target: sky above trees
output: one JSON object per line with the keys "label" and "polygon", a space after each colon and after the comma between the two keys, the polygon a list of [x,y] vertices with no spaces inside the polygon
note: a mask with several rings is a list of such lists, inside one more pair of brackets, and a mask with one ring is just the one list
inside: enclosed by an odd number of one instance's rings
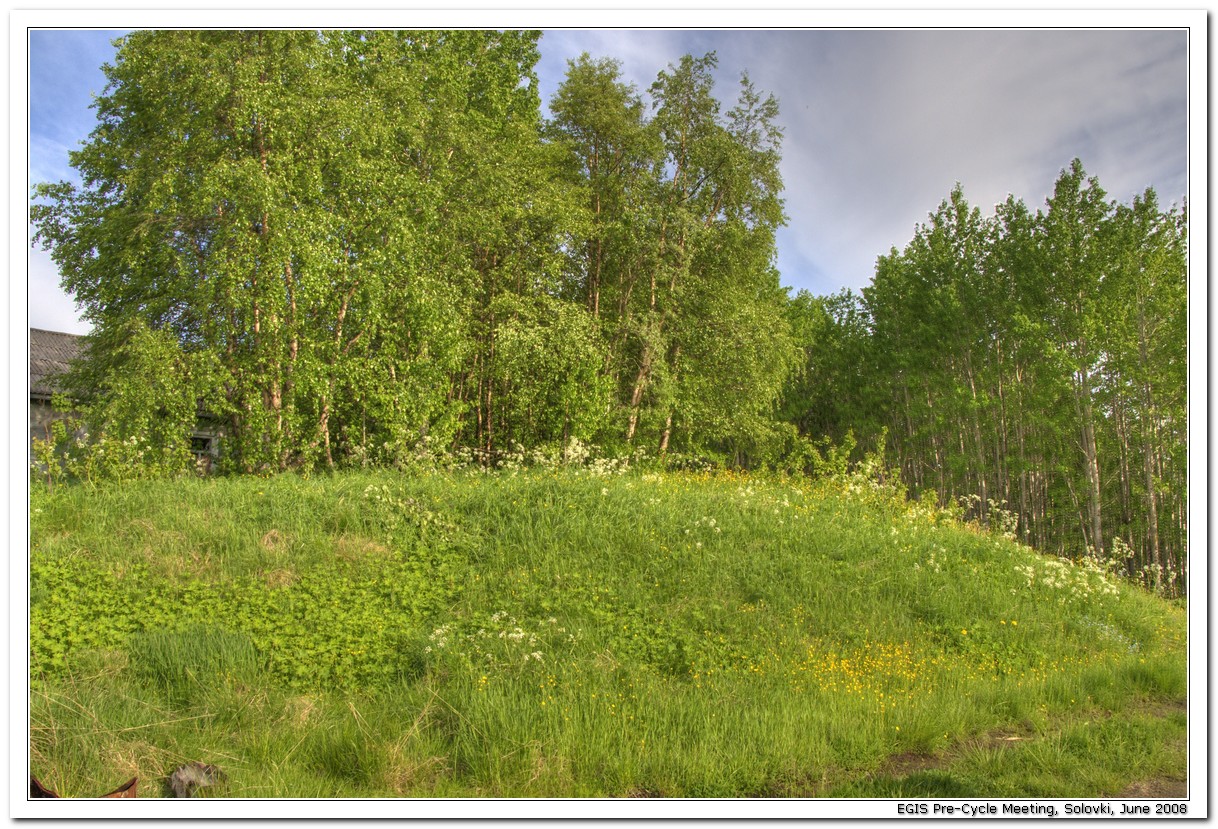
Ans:
{"label": "sky above trees", "polygon": [[[727,31],[547,30],[537,68],[544,107],[557,89],[569,61],[584,52],[621,61],[622,75],[645,93],[659,72],[685,54],[718,53],[718,92],[731,98],[741,71],[747,71],[758,89],[778,97],[784,137],[782,167],[789,226],[779,231],[777,263],[784,285],[821,295],[869,283],[878,257],[909,242],[916,228],[959,181],[971,203],[986,209],[1012,193],[1034,207],[1043,203],[1060,171],[1078,156],[1115,199],[1124,201],[1152,185],[1166,204],[1180,201],[1187,189],[1188,48],[1186,30],[990,30]],[[31,32],[29,70],[29,183],[74,178],[67,156],[93,129],[92,95],[103,91],[102,64],[113,57],[114,30],[44,30]],[[30,250],[29,323],[34,327],[83,332],[48,254]]]}

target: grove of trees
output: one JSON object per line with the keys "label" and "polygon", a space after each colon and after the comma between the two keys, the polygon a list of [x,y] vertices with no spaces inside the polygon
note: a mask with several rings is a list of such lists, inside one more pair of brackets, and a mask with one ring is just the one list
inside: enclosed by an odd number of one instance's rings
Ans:
{"label": "grove of trees", "polygon": [[623,81],[617,61],[583,56],[573,62],[543,118],[536,73],[540,33],[520,31],[164,31],[124,36],[96,105],[98,126],[70,160],[82,182],[37,185],[31,219],[92,328],[85,362],[66,379],[93,432],[189,462],[188,431],[200,408],[224,423],[224,465],[238,473],[403,462],[421,452],[474,450],[487,458],[522,447],[565,447],[574,438],[612,451],[696,454],[730,464],[810,469],[824,441],[886,451],[914,496],[966,503],[980,522],[1013,522],[1019,536],[1045,550],[1119,558],[1158,588],[1179,589],[1186,560],[1186,214],[1161,208],[1152,190],[1127,205],[1112,202],[1077,161],[1063,172],[1047,205],[1034,213],[1013,197],[984,218],[956,188],[905,248],[879,258],[874,281],[859,294],[789,296],[775,267],[775,233],[784,223],[777,102],[743,76],[733,102],[715,97],[715,55],[685,56],[661,72],[645,94]]}
{"label": "grove of trees", "polygon": [[[537,92],[538,32],[405,32],[138,32],[123,39],[89,141],[70,158],[84,183],[39,185],[32,218],[90,324],[91,361],[72,383],[78,397],[158,386],[173,388],[224,420],[226,461],[242,471],[399,460],[420,445],[497,451],[571,439],[688,450],[746,446],[764,439],[774,401],[797,354],[785,317],[786,296],[773,266],[775,230],[783,221],[775,102],[743,80],[738,101],[726,111],[711,89],[715,56],[686,57],[659,74],[647,100],[620,79],[616,62],[584,57],[572,63],[546,122]],[[150,328],[182,351],[175,360],[141,361],[132,352],[138,327]],[[132,374],[160,367],[166,378]],[[111,418],[112,432],[132,428]]]}
{"label": "grove of trees", "polygon": [[889,456],[912,491],[935,496],[940,503],[967,502],[969,514],[983,522],[1002,524],[1039,549],[1073,556],[1088,553],[1114,562],[1159,589],[1180,590],[1187,561],[1187,216],[1183,209],[1162,210],[1152,189],[1125,205],[1112,202],[1076,159],[1058,178],[1052,195],[1036,213],[1012,196],[986,218],[955,188],[906,246],[879,258],[873,282],[858,295],[848,292],[826,298],[796,297],[792,305],[799,329],[815,332],[806,345],[807,370],[789,390],[784,409],[807,435],[825,434],[840,442],[852,430],[864,442],[886,441]]}

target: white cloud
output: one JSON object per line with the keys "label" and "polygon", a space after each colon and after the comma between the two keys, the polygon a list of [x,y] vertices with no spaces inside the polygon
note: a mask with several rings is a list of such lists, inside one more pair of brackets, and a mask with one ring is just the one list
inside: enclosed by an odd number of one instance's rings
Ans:
{"label": "white cloud", "polygon": [[[620,60],[624,77],[645,94],[657,73],[685,53],[718,52],[717,93],[730,106],[740,72],[747,69],[758,89],[778,96],[785,130],[783,169],[790,226],[780,234],[779,262],[785,284],[824,293],[868,283],[877,256],[908,242],[915,229],[960,180],[969,201],[987,213],[1010,192],[1034,209],[1042,205],[1059,171],[1077,155],[1114,200],[1126,201],[1152,184],[1165,204],[1179,199],[1186,185],[1186,45],[1183,31],[1077,30],[816,31],[632,30],[547,30],[542,39],[538,74],[544,104],[565,75],[566,61],[583,53]],[[49,50],[40,63],[32,56],[32,90],[43,96],[31,110],[31,172],[36,181],[69,178],[65,151],[87,135],[93,121],[80,115],[99,82],[81,66],[100,62],[114,33],[93,33],[94,44],[78,32],[43,34]]]}
{"label": "white cloud", "polygon": [[31,248],[28,254],[28,323],[30,327],[47,330],[81,334],[87,333],[92,327],[81,319],[76,304],[60,287],[58,271],[49,254],[39,248]]}
{"label": "white cloud", "polygon": [[[1184,41],[1180,33],[1034,32],[866,32],[814,38],[815,55],[776,49],[783,57],[774,77],[788,127],[784,169],[792,227],[787,240],[815,271],[832,274],[838,284],[857,288],[870,280],[876,256],[905,243],[915,228],[960,180],[970,201],[986,212],[1012,192],[1035,209],[1048,193],[1059,170],[1077,154],[1113,197],[1125,201],[1148,185],[1171,189],[1160,194],[1167,200],[1183,189],[1185,108]],[[786,280],[800,284],[800,274],[785,273]]]}
{"label": "white cloud", "polygon": [[537,66],[543,102],[546,106],[565,76],[568,62],[586,51],[593,59],[611,58],[620,62],[623,81],[636,85],[637,92],[644,96],[660,71],[687,51],[683,44],[683,32],[639,32],[612,30],[558,30],[545,32],[541,42],[542,59]]}

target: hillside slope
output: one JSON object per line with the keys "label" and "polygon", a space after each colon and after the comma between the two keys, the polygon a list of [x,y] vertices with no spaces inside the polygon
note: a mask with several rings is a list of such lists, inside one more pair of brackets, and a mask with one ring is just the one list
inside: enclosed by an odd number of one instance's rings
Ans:
{"label": "hillside slope", "polygon": [[1076,796],[1120,793],[1153,780],[1184,785],[1185,612],[1093,568],[1067,564],[966,526],[860,478],[839,482],[559,468],[489,474],[467,471],[198,480],[35,494],[31,509],[32,771],[63,795],[95,795],[134,775],[157,781],[186,759],[215,763],[227,772],[224,796]]}

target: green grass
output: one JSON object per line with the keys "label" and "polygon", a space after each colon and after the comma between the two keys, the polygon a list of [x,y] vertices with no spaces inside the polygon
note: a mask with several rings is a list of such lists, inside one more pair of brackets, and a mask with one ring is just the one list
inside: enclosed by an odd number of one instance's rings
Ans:
{"label": "green grass", "polygon": [[569,796],[1082,796],[1119,792],[1150,777],[1178,780],[1184,775],[1181,702],[1186,694],[1184,610],[1089,569],[1061,564],[865,485],[755,478],[727,473],[594,475],[585,470],[539,469],[521,472],[347,473],[335,476],[189,480],[34,493],[31,520],[31,752],[34,774],[65,796],[94,796],[137,774],[143,796],[154,794],[174,766],[192,759],[221,766],[228,780],[202,794],[222,797]]}

